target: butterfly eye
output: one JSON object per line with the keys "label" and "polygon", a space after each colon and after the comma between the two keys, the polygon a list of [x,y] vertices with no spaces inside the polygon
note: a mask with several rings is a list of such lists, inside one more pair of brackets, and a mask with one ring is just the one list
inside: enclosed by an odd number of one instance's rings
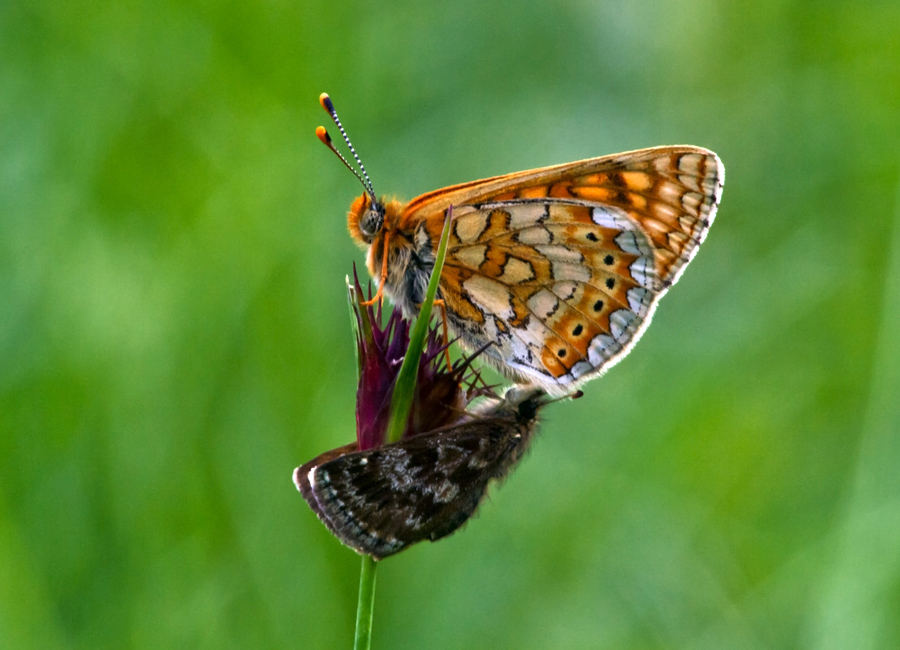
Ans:
{"label": "butterfly eye", "polygon": [[382,227],[384,219],[384,208],[377,204],[366,210],[359,222],[359,227],[360,231],[364,237],[370,240],[376,236]]}

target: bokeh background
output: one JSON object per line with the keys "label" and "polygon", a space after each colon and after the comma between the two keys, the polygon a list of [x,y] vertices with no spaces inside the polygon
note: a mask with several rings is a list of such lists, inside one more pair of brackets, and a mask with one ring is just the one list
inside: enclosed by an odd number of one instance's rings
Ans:
{"label": "bokeh background", "polygon": [[659,1],[355,2],[345,0],[67,3],[34,1],[0,3],[0,648],[349,648],[352,640],[359,559],[333,540],[290,482],[294,466],[353,438],[354,359],[343,278],[363,257],[346,236],[345,213],[360,186],[312,134],[327,119],[316,99],[330,92],[379,191],[405,197],[476,178],[652,145],[690,143],[715,149],[728,169],[722,207],[707,242],[633,354],[574,402],[551,406],[535,450],[464,531],[438,544],[423,544],[380,565],[375,617],[375,648],[516,648],[869,649],[900,646],[900,2]]}

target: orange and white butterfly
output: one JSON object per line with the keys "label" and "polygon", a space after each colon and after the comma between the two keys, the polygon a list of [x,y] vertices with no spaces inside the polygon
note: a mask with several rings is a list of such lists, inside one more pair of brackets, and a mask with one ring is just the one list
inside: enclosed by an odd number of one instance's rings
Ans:
{"label": "orange and white butterfly", "polygon": [[451,233],[438,288],[450,327],[467,347],[474,349],[493,343],[483,353],[499,370],[514,380],[537,385],[558,396],[603,373],[628,353],[649,324],[659,300],[678,279],[706,237],[720,201],[725,171],[716,153],[694,146],[656,147],[520,172],[456,185],[424,194],[407,203],[377,198],[370,180],[339,120],[330,99],[323,92],[319,101],[336,123],[360,167],[364,180],[336,150],[323,126],[316,133],[360,179],[367,191],[353,202],[348,217],[349,233],[358,244],[368,248],[367,266],[383,292],[410,317],[416,315],[424,298],[448,208],[452,207]]}

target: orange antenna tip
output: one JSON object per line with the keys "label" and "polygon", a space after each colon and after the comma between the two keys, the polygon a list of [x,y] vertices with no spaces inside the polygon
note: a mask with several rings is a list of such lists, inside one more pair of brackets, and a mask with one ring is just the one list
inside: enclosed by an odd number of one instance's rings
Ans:
{"label": "orange antenna tip", "polygon": [[316,135],[321,142],[327,146],[331,147],[333,146],[331,138],[324,126],[318,126],[316,129]]}

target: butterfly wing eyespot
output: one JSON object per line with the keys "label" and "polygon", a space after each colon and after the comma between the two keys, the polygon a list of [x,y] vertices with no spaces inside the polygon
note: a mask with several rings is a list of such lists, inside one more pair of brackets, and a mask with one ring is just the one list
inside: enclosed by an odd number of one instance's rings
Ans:
{"label": "butterfly wing eyespot", "polygon": [[400,220],[400,229],[426,228],[429,242],[437,242],[442,224],[442,209],[454,204],[455,217],[440,287],[451,326],[467,346],[478,347],[490,341],[497,343],[485,352],[505,374],[540,385],[558,396],[605,371],[628,353],[649,324],[659,299],[676,282],[706,236],[721,196],[724,171],[717,155],[705,149],[683,146],[647,149],[467,183],[424,195],[408,203]]}

